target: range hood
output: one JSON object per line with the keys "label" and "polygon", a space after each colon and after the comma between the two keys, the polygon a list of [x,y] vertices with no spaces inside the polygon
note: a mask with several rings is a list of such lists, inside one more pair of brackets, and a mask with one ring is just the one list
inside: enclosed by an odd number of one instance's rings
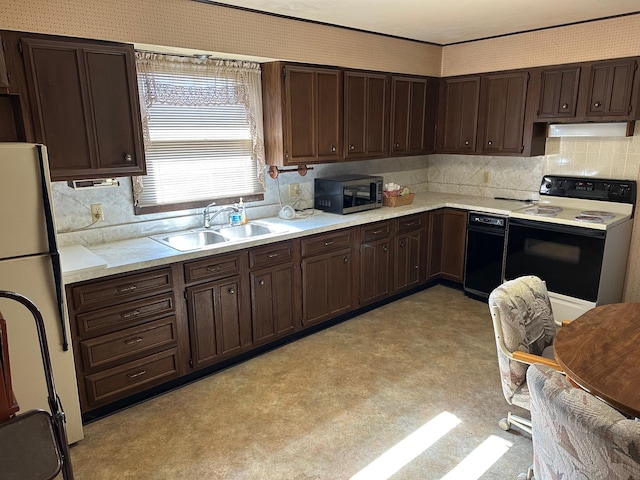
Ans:
{"label": "range hood", "polygon": [[630,120],[629,122],[599,123],[584,123],[562,124],[548,124],[547,129],[547,138],[562,137],[628,137],[633,136],[634,132],[635,122]]}

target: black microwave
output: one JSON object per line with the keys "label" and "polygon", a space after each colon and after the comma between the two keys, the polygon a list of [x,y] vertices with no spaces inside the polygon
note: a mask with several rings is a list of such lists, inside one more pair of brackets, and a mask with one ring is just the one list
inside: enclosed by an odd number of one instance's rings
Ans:
{"label": "black microwave", "polygon": [[351,175],[343,175],[334,177],[322,178],[316,178],[314,182],[314,205],[315,209],[338,214],[346,214],[382,207],[383,177],[377,176]]}

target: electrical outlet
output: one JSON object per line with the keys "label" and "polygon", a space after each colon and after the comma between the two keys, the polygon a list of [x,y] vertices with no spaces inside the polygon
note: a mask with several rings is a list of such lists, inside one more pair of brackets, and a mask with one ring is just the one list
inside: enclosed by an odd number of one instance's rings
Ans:
{"label": "electrical outlet", "polygon": [[300,193],[300,185],[297,183],[291,183],[293,184],[289,184],[289,195],[292,199],[293,198],[297,197]]}
{"label": "electrical outlet", "polygon": [[97,222],[99,222],[104,221],[104,217],[103,208],[102,204],[91,204],[90,209],[91,207],[91,211],[92,221]]}

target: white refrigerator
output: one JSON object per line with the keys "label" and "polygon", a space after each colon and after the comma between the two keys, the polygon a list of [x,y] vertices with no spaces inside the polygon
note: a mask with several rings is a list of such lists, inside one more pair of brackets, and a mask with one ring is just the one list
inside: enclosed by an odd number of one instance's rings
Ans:
{"label": "white refrigerator", "polygon": [[[0,290],[7,290],[24,295],[34,303],[43,315],[55,386],[65,413],[69,444],[83,439],[83,434],[75,367],[68,319],[64,305],[64,295],[55,232],[46,148],[41,145],[21,143],[0,143]],[[13,390],[22,413],[37,408],[49,411],[45,379],[35,321],[27,309],[15,301],[0,297],[0,310],[7,322],[9,353]]]}

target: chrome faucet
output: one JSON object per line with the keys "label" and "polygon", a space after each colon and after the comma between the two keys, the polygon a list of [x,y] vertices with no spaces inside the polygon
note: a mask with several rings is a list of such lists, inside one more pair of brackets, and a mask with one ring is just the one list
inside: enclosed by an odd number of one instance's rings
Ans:
{"label": "chrome faucet", "polygon": [[203,227],[209,229],[212,221],[221,213],[226,211],[237,212],[238,208],[234,206],[230,206],[221,208],[216,211],[211,216],[210,209],[216,203],[211,203],[204,208],[203,215]]}

